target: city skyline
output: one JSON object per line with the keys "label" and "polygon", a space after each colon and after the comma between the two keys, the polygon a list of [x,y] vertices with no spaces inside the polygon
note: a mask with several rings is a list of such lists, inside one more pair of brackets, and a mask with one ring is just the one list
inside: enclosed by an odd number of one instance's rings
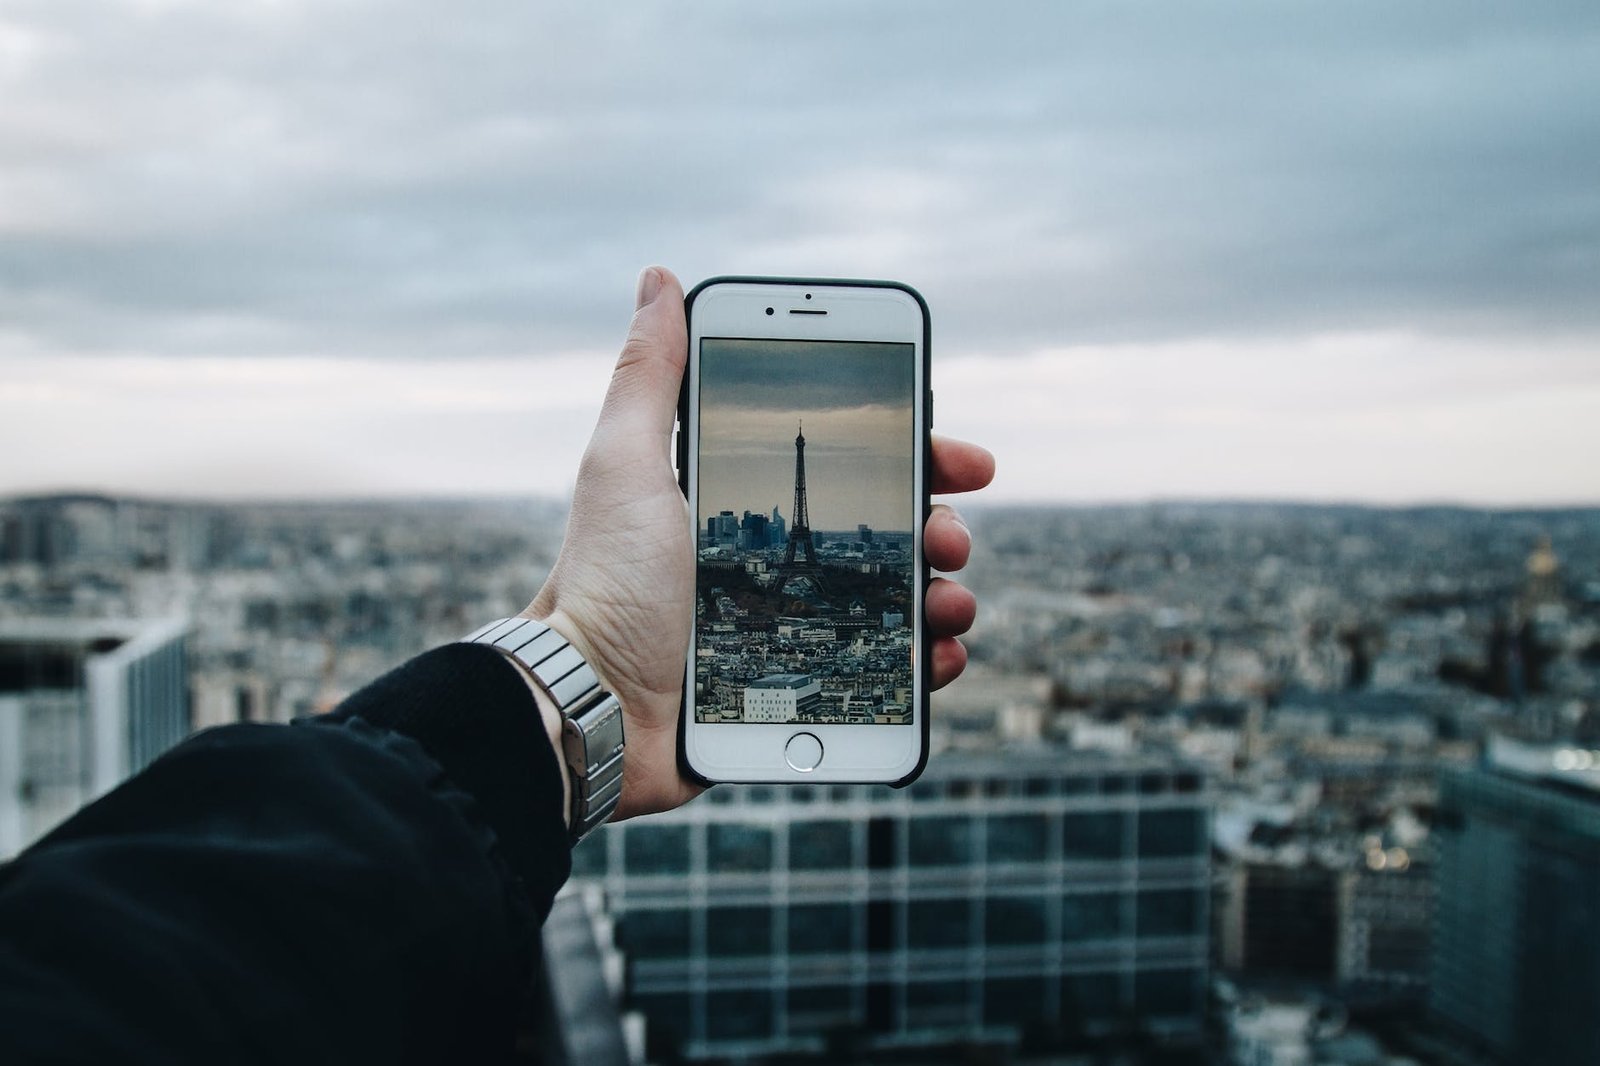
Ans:
{"label": "city skyline", "polygon": [[854,529],[859,523],[886,530],[908,531],[914,525],[912,404],[915,366],[912,345],[710,339],[702,343],[697,526],[724,510],[771,510],[748,503],[772,497],[787,518],[794,491],[796,440],[804,430],[811,527],[818,530]]}

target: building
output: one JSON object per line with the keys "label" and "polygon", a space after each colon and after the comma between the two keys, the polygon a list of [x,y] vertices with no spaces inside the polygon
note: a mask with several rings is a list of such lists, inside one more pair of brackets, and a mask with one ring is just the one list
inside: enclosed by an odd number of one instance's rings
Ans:
{"label": "building", "polygon": [[1431,963],[1432,925],[1435,918],[1436,885],[1429,847],[1382,846],[1380,841],[1367,849],[1361,866],[1344,872],[1339,883],[1338,910],[1337,979],[1341,987],[1366,999],[1421,1001],[1425,996]]}
{"label": "building", "polygon": [[66,619],[0,620],[0,858],[18,852],[83,805],[138,771],[190,731],[186,643],[190,625],[182,619],[143,622]]}
{"label": "building", "polygon": [[1230,868],[1221,886],[1218,922],[1221,963],[1229,972],[1255,977],[1332,980],[1336,969],[1338,897],[1341,869],[1315,858],[1289,850],[1287,854],[1237,863]]}
{"label": "building", "polygon": [[1595,880],[1600,867],[1600,753],[1553,745],[1528,745],[1493,737],[1482,767],[1447,774],[1442,780],[1439,813],[1433,834],[1439,846],[1437,919],[1430,1003],[1434,1016],[1476,1048],[1505,1062],[1529,1066],[1600,1062],[1600,950],[1600,893]]}
{"label": "building", "polygon": [[776,674],[753,680],[743,691],[743,722],[779,723],[811,719],[821,707],[821,684],[806,674]]}
{"label": "building", "polygon": [[574,851],[575,877],[603,884],[629,961],[628,1002],[647,1017],[652,1060],[826,1053],[840,1044],[868,1048],[1031,1041],[1067,1045],[1138,1031],[1151,1041],[1198,1041],[1207,979],[1210,796],[1199,773],[1164,756],[1115,757],[1035,747],[1027,752],[940,756],[908,790],[849,785],[719,786],[700,801],[666,814],[609,827]]}

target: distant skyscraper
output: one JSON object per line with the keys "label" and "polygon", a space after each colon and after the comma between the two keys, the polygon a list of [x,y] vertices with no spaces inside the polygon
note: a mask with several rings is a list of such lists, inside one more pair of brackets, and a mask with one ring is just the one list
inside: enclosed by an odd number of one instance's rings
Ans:
{"label": "distant skyscraper", "polygon": [[130,622],[48,619],[0,620],[0,857],[17,852],[76,810],[148,764],[189,732],[188,675],[185,645],[189,627],[185,621]]}
{"label": "distant skyscraper", "polygon": [[1441,784],[1439,816],[1434,832],[1439,844],[1437,915],[1431,1005],[1438,1018],[1506,1061],[1535,1066],[1600,1062],[1600,909],[1600,760],[1595,753],[1548,745],[1525,745],[1496,738],[1482,768],[1447,773]]}
{"label": "distant skyscraper", "polygon": [[774,506],[768,528],[769,536],[769,546],[783,546],[787,540],[786,522],[781,515],[778,507]]}
{"label": "distant skyscraper", "polygon": [[628,961],[628,1001],[647,1016],[655,1060],[827,1053],[830,1039],[870,1048],[1057,1039],[1065,1043],[1137,1028],[1160,1039],[1193,1044],[1200,1039],[1207,980],[1210,798],[1199,773],[1162,757],[1111,757],[1044,749],[991,755],[942,755],[909,790],[841,785],[722,787],[680,810],[607,828],[574,850],[574,877],[603,883]]}
{"label": "distant skyscraper", "polygon": [[747,550],[760,550],[768,547],[768,520],[764,514],[745,511],[740,523],[739,538],[739,548]]}

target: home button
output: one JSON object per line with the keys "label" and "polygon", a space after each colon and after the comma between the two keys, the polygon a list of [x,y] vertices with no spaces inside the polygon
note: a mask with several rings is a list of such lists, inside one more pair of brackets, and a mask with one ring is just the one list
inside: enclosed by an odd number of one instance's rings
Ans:
{"label": "home button", "polygon": [[812,734],[801,732],[790,738],[785,748],[785,760],[794,771],[805,773],[814,770],[822,761],[823,747],[819,739]]}

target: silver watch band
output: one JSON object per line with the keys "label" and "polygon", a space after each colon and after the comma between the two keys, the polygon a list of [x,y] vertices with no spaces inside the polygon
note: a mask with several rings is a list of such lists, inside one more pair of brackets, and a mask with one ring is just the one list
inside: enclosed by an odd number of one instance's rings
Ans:
{"label": "silver watch band", "polygon": [[563,754],[569,770],[572,793],[571,840],[575,843],[609,818],[621,796],[624,743],[622,712],[615,696],[601,688],[598,679],[576,648],[543,622],[519,617],[500,619],[479,628],[461,641],[491,645],[520,663],[555,702],[563,718]]}

